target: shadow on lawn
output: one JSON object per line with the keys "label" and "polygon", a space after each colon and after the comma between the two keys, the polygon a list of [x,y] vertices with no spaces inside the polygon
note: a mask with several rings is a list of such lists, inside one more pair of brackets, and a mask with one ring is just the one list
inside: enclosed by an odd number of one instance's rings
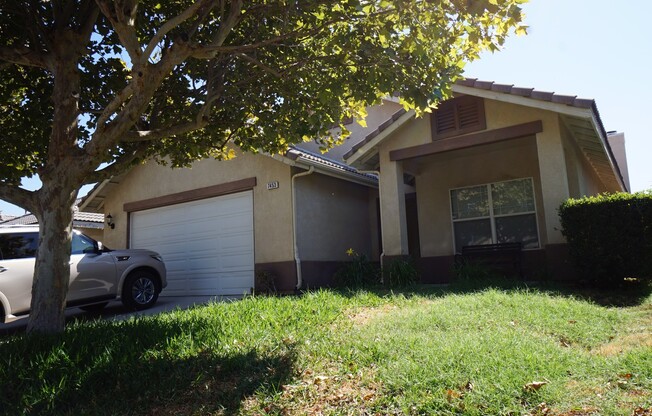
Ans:
{"label": "shadow on lawn", "polygon": [[[641,305],[652,295],[652,283],[638,280],[626,280],[620,285],[616,287],[599,287],[583,282],[530,281],[526,282],[517,279],[495,277],[497,278],[473,279],[475,280],[461,279],[446,285],[416,285],[404,287],[390,288],[380,286],[368,287],[363,289],[381,296],[392,294],[400,294],[409,298],[415,296],[429,296],[438,297],[450,294],[460,294],[481,292],[490,289],[497,289],[505,291],[534,290],[560,296],[566,296],[589,301],[605,307],[629,307]],[[338,289],[339,292],[346,296],[354,296],[355,291],[347,289]]]}
{"label": "shadow on lawn", "polygon": [[[190,322],[175,320],[138,319],[119,323],[99,322],[91,326],[73,327],[60,337],[36,337],[16,336],[0,344],[0,354],[7,365],[0,366],[0,384],[5,386],[0,392],[0,414],[80,414],[113,415],[120,414],[143,415],[235,413],[242,406],[244,401],[261,388],[275,388],[287,382],[291,376],[296,358],[294,345],[286,345],[272,353],[262,355],[255,349],[238,348],[233,345],[219,345],[215,338],[203,338],[193,341],[197,333],[207,329],[208,322],[196,319]],[[201,344],[200,352],[183,350],[195,347],[195,342]]]}

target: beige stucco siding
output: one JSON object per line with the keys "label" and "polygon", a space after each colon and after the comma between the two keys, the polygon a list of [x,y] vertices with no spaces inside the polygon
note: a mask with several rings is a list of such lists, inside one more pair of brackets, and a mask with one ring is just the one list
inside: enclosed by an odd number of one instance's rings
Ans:
{"label": "beige stucco siding", "polygon": [[[218,161],[210,159],[195,162],[191,168],[173,169],[153,163],[149,163],[133,168],[123,179],[120,185],[106,197],[104,212],[113,215],[116,226],[115,230],[105,230],[105,243],[110,247],[127,247],[127,239],[128,213],[123,210],[124,204],[236,181],[253,177],[257,179],[257,184],[253,189],[255,248],[255,263],[288,261],[293,259],[290,166],[264,155],[238,154],[237,158],[227,161]],[[268,190],[266,184],[277,180],[279,184],[278,189]]]}
{"label": "beige stucco siding", "polygon": [[352,248],[358,253],[370,256],[372,252],[372,223],[375,219],[371,214],[369,207],[370,199],[370,194],[375,194],[375,190],[339,179],[317,173],[296,178],[297,232],[297,242],[301,261],[340,261],[350,260],[346,253],[347,249]]}

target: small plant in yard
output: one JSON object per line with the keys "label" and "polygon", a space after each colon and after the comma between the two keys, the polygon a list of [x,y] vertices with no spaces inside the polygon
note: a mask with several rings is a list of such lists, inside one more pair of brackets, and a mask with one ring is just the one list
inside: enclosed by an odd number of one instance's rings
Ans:
{"label": "small plant in yard", "polygon": [[416,267],[414,259],[408,256],[407,258],[393,259],[384,271],[385,280],[385,284],[390,287],[397,288],[411,286],[415,284],[419,281],[419,273]]}
{"label": "small plant in yard", "polygon": [[379,269],[377,265],[369,261],[366,255],[357,252],[351,248],[345,252],[352,260],[346,263],[335,273],[334,278],[335,284],[339,287],[358,288],[366,286],[380,284]]}
{"label": "small plant in yard", "polygon": [[453,272],[456,279],[462,281],[474,282],[490,280],[494,280],[503,276],[501,276],[489,267],[481,263],[469,261],[463,258],[456,259],[453,268]]}
{"label": "small plant in yard", "polygon": [[255,273],[255,294],[260,295],[273,295],[277,294],[276,280],[276,276],[272,272],[265,270],[260,270]]}

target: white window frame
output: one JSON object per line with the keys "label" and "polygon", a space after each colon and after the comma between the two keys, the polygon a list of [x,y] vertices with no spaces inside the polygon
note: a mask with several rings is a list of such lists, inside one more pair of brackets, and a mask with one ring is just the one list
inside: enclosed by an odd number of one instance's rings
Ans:
{"label": "white window frame", "polygon": [[[475,185],[453,188],[449,188],[449,204],[451,223],[453,253],[456,253],[455,227],[455,223],[488,219],[490,223],[492,243],[497,243],[497,234],[495,220],[497,218],[511,217],[534,214],[536,227],[537,239],[537,247],[522,248],[525,250],[535,250],[541,248],[541,243],[539,225],[539,221],[537,211],[537,200],[533,177],[525,177],[502,181],[498,181]],[[507,214],[502,214],[498,215],[494,214],[493,199],[491,188],[492,185],[523,180],[529,180],[532,189],[533,203],[534,210]],[[453,219],[453,203],[452,192],[467,189],[483,187],[487,188],[487,199],[489,211],[489,216],[484,216],[472,217],[460,219]]]}

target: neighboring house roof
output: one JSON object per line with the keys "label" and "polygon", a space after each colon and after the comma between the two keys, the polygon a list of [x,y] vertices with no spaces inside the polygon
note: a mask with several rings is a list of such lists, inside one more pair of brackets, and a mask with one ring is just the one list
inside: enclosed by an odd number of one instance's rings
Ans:
{"label": "neighboring house roof", "polygon": [[[459,81],[452,86],[452,93],[470,95],[557,112],[576,140],[579,146],[597,173],[605,182],[624,189],[628,188],[610,146],[595,100],[560,94],[493,82],[468,78]],[[378,165],[378,147],[391,133],[414,117],[414,111],[403,113],[399,111],[376,130],[354,145],[344,156],[345,162],[359,168],[371,169]]]}
{"label": "neighboring house roof", "polygon": [[0,212],[0,223],[11,220],[15,218],[17,217],[13,215],[2,214],[2,212]]}
{"label": "neighboring house roof", "polygon": [[[98,213],[80,212],[76,210],[74,213],[73,222],[73,226],[83,228],[89,228],[104,229],[104,214]],[[32,214],[29,213],[24,215],[7,220],[0,223],[1,226],[10,225],[30,225],[38,223],[37,218]]]}

